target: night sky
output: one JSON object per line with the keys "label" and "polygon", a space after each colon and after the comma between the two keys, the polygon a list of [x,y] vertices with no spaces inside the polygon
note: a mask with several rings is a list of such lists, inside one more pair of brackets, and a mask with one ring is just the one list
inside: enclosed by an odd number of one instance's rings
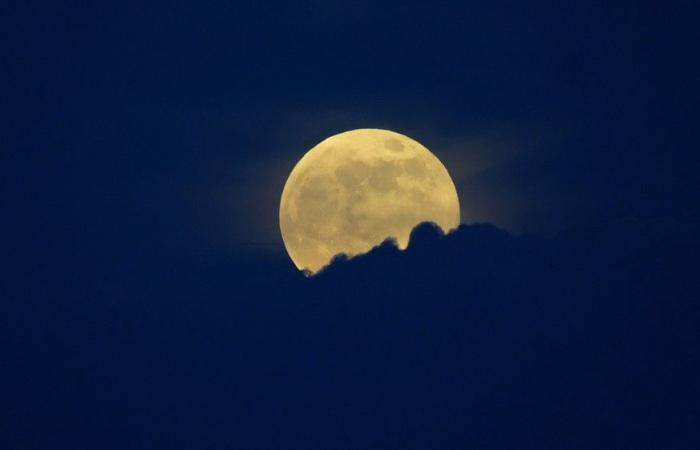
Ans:
{"label": "night sky", "polygon": [[[700,449],[700,291],[697,271],[700,242],[698,6],[684,0],[427,2],[358,0],[282,2],[29,2],[1,6],[3,113],[0,154],[4,274],[0,279],[0,448],[13,449],[628,449]],[[407,252],[398,252],[389,241],[363,258],[336,260],[327,271],[310,278],[299,273],[287,256],[279,233],[278,208],[284,181],[302,154],[326,137],[355,128],[388,128],[420,141],[445,163],[458,189],[463,227],[445,237],[428,224],[418,228]]]}

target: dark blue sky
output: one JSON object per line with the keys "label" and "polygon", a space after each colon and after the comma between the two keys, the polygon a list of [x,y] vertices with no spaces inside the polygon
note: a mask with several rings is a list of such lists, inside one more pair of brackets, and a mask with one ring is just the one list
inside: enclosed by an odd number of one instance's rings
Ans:
{"label": "dark blue sky", "polygon": [[693,56],[697,43],[692,2],[431,2],[343,2],[245,3],[241,2],[87,5],[77,2],[6,7],[6,100],[10,114],[6,122],[3,187],[18,227],[39,226],[49,214],[56,242],[72,238],[72,224],[81,223],[98,246],[114,240],[120,247],[135,239],[175,246],[226,248],[252,242],[279,245],[276,214],[281,186],[296,160],[315,143],[336,132],[359,127],[388,127],[422,141],[444,161],[458,184],[465,222],[488,221],[517,232],[534,232],[627,219],[688,221],[698,219],[695,109],[698,99],[698,65]]}
{"label": "dark blue sky", "polygon": [[[407,329],[390,330],[394,320],[367,322],[377,280],[357,288],[370,297],[352,308],[353,281],[340,275],[340,310],[322,303],[336,287],[306,285],[284,253],[277,222],[279,196],[287,176],[302,153],[333,133],[363,127],[394,129],[423,143],[443,161],[457,184],[464,223],[487,222],[533,241],[512,241],[495,251],[510,269],[471,273],[493,257],[476,240],[465,239],[460,255],[474,254],[477,262],[457,259],[439,262],[450,276],[430,274],[445,298],[466,300],[471,325],[487,323],[467,345],[471,352],[498,352],[527,334],[530,325],[544,328],[525,353],[537,377],[570,353],[547,350],[547,343],[558,339],[595,361],[584,369],[569,360],[559,374],[582,376],[562,385],[532,384],[508,377],[524,367],[519,357],[489,362],[483,379],[497,398],[503,376],[512,399],[527,398],[504,423],[521,431],[556,429],[559,403],[550,403],[528,423],[519,422],[540,392],[576,391],[579,380],[595,393],[590,404],[582,393],[564,408],[576,412],[563,429],[582,434],[589,448],[625,448],[619,444],[633,433],[637,443],[654,442],[653,448],[691,448],[691,425],[699,417],[689,401],[698,388],[687,375],[697,368],[697,336],[690,325],[699,308],[687,298],[693,268],[687,251],[697,248],[699,207],[698,106],[700,99],[696,2],[682,0],[425,2],[357,1],[101,2],[18,2],[0,7],[3,93],[0,176],[7,271],[0,284],[3,310],[0,321],[12,363],[10,409],[12,448],[194,448],[285,448],[312,448],[294,428],[309,429],[285,402],[309,401],[313,411],[305,420],[326,420],[319,443],[339,443],[344,432],[322,412],[329,404],[308,385],[324,370],[352,383],[353,361],[334,366],[328,348],[302,344],[316,341],[352,347],[352,319],[375,334],[358,342],[405,356]],[[485,417],[470,409],[461,416],[475,427],[473,433],[448,410],[469,403],[459,396],[416,441],[385,441],[379,448],[435,448],[432,431],[447,426],[446,448],[563,448],[533,439],[531,447],[498,436],[500,405],[451,379],[442,394],[476,395]],[[388,269],[387,279],[412,279],[399,291],[383,291],[383,309],[402,294],[412,314],[427,314],[426,330],[442,329],[441,314],[458,330],[463,304],[426,307],[417,291],[430,297],[419,268],[409,275]],[[325,378],[333,403],[382,396],[372,381],[372,361],[361,360],[358,367],[370,390],[348,389]],[[380,367],[379,375],[390,386],[394,369],[409,370],[408,379],[440,383],[407,359]],[[340,418],[363,427],[350,448],[368,448],[374,424],[358,407]],[[629,411],[637,413],[605,447],[594,440]],[[514,335],[507,335],[519,301],[534,302]],[[601,350],[611,339],[623,342],[601,361],[585,343],[590,337]],[[588,369],[608,390],[635,398],[609,397],[584,380]],[[424,419],[412,416],[385,429],[394,437]],[[410,410],[397,390],[381,414]],[[447,350],[427,358],[434,367],[456,361]],[[427,356],[452,334],[419,342]],[[640,373],[644,376],[632,393],[615,390]],[[328,330],[324,317],[347,319],[340,331]],[[299,342],[287,339],[300,331],[287,316],[309,326]],[[573,321],[565,301],[574,300],[584,322]],[[615,329],[632,305],[639,305],[619,334]],[[660,406],[667,412],[657,435],[652,431]],[[590,247],[596,254],[581,262],[575,253]],[[542,235],[562,238],[541,250]],[[284,367],[293,371],[294,384],[284,385]],[[501,332],[494,345],[475,345]],[[616,362],[630,360],[632,369],[624,372]],[[430,405],[430,390],[418,396]],[[519,270],[532,266],[529,279]]]}

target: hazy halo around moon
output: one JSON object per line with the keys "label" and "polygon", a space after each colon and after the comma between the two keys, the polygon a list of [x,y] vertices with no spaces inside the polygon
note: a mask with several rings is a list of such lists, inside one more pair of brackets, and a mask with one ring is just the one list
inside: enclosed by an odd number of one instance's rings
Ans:
{"label": "hazy halo around moon", "polygon": [[328,264],[335,255],[342,253],[352,256],[365,253],[389,237],[395,237],[401,250],[406,248],[411,230],[418,224],[425,221],[436,222],[445,232],[455,228],[460,224],[460,209],[456,188],[446,169],[436,156],[421,144],[402,134],[380,129],[358,129],[331,136],[308,151],[293,169],[284,187],[279,212],[281,234],[289,256],[298,268],[316,272]]}

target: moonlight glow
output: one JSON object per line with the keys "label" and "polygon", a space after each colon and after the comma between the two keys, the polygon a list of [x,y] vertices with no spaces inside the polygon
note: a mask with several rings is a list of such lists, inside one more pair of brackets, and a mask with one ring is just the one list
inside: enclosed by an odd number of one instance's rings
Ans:
{"label": "moonlight glow", "polygon": [[283,189],[279,213],[281,233],[289,255],[297,267],[315,272],[327,264],[337,254],[357,255],[368,251],[388,237],[395,237],[400,248],[405,249],[413,226],[424,221],[433,221],[446,231],[457,227],[461,219],[458,196],[453,182],[444,166],[431,152],[419,143],[401,134],[379,129],[359,129],[338,134],[323,141],[306,153],[293,169]]}

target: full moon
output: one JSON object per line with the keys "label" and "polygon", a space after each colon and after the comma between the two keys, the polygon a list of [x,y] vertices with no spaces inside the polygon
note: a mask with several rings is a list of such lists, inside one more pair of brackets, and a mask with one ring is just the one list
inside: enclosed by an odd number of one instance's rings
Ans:
{"label": "full moon", "polygon": [[335,255],[342,253],[353,256],[365,253],[389,237],[395,238],[400,249],[407,248],[410,233],[417,224],[426,221],[434,222],[447,232],[460,224],[460,206],[455,186],[447,170],[437,157],[417,141],[398,133],[379,129],[357,129],[329,137],[308,151],[295,166],[287,180],[282,193],[279,215],[281,233],[287,252],[297,268],[315,273],[329,263]]}

